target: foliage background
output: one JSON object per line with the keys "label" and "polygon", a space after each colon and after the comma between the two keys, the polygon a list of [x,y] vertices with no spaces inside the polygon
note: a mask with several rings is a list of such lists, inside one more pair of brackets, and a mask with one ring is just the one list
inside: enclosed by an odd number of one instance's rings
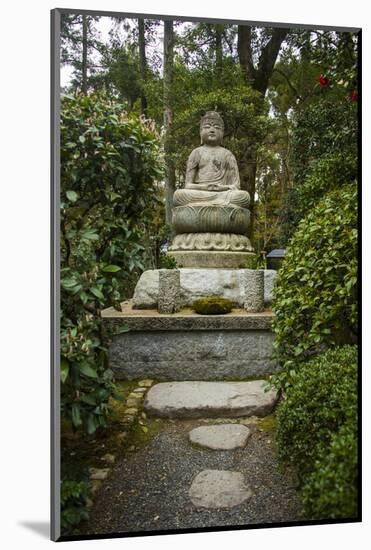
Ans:
{"label": "foliage background", "polygon": [[108,367],[105,343],[99,309],[112,305],[120,310],[120,301],[127,297],[138,275],[138,270],[143,269],[144,241],[153,219],[154,205],[158,201],[156,183],[161,175],[161,168],[157,137],[154,128],[134,114],[128,115],[123,105],[100,95],[76,95],[63,97],[61,116],[61,335],[62,416],[66,420],[70,420],[74,429],[82,428],[91,434],[100,426],[105,426],[109,410],[107,404],[109,397],[115,394],[112,371]]}

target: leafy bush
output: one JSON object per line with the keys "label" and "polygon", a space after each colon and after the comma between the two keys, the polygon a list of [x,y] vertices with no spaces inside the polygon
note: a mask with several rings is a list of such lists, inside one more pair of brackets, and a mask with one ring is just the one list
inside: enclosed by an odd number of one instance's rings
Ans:
{"label": "leafy bush", "polygon": [[86,509],[87,500],[90,494],[90,490],[87,482],[85,481],[63,480],[61,484],[61,528],[64,535],[70,534],[77,525],[82,521],[88,519],[89,515]]}
{"label": "leafy bush", "polygon": [[326,155],[335,153],[356,158],[357,154],[357,104],[340,98],[335,95],[326,93],[321,99],[313,102],[298,112],[294,120],[294,128],[292,136],[292,146],[293,152],[292,157],[296,180],[303,180],[306,175],[309,166],[313,159],[317,160]]}
{"label": "leafy bush", "polygon": [[107,354],[104,346],[100,313],[102,307],[113,306],[119,309],[120,303],[131,290],[133,280],[143,268],[144,249],[141,243],[148,227],[153,221],[154,206],[158,201],[157,180],[161,175],[161,161],[157,136],[151,124],[134,115],[128,116],[122,105],[101,95],[75,95],[62,98],[61,119],[61,362],[61,398],[63,418],[71,422],[73,427],[92,433],[100,426],[106,426],[109,396],[116,395],[112,372],[107,368]]}
{"label": "leafy bush", "polygon": [[266,269],[266,259],[260,254],[251,254],[246,260],[245,262],[239,265],[240,270],[241,269]]}
{"label": "leafy bush", "polygon": [[301,481],[305,511],[310,517],[325,518],[353,516],[356,510],[357,472],[356,436],[357,430],[357,346],[344,346],[332,349],[305,363],[293,377],[291,386],[287,388],[284,399],[277,408],[277,437],[280,458],[296,468]]}
{"label": "leafy bush", "polygon": [[274,381],[282,386],[290,381],[290,370],[309,357],[331,346],[355,342],[357,330],[357,190],[354,184],[333,191],[324,197],[300,224],[289,245],[275,284],[273,306],[275,317],[273,328],[275,335],[275,357],[284,368]]}
{"label": "leafy bush", "polygon": [[225,314],[230,312],[236,305],[233,301],[217,296],[211,296],[209,297],[204,297],[194,301],[192,307],[196,313],[201,314]]}
{"label": "leafy bush", "polygon": [[297,112],[293,120],[291,165],[293,173],[293,186],[288,192],[285,203],[281,211],[281,216],[286,239],[292,235],[300,221],[312,207],[316,205],[326,192],[353,182],[357,176],[357,103],[344,99],[344,89],[339,92],[327,90],[311,103]]}
{"label": "leafy bush", "polygon": [[303,218],[308,211],[312,209],[325,194],[331,190],[338,188],[344,185],[352,184],[357,178],[357,156],[340,152],[333,152],[323,156],[316,161],[310,164],[306,175],[302,185],[298,186],[295,198],[295,214],[298,221]]}
{"label": "leafy bush", "polygon": [[173,256],[169,254],[165,254],[165,255],[160,256],[160,267],[164,269],[176,269],[178,266],[176,260]]}
{"label": "leafy bush", "polygon": [[277,410],[278,430],[278,441],[280,445],[280,457],[298,467],[301,472],[305,472],[307,468],[312,468],[317,452],[315,447],[319,444],[327,444],[331,436],[346,420],[355,418],[357,403],[357,346],[345,346],[334,348],[303,364],[294,376],[294,384],[287,388],[284,399],[279,405]]}
{"label": "leafy bush", "polygon": [[354,422],[345,422],[332,437],[329,446],[321,448],[312,473],[308,475],[302,490],[302,499],[306,513],[310,518],[318,519],[353,518],[357,516],[358,497],[357,493],[358,475],[358,446]]}

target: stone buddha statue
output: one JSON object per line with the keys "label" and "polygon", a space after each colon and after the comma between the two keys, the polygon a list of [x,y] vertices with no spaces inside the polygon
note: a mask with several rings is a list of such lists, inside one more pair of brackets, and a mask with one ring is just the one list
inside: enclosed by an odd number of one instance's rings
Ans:
{"label": "stone buddha statue", "polygon": [[224,123],[219,113],[210,110],[201,119],[200,128],[201,146],[193,150],[188,158],[184,188],[176,190],[173,197],[174,208],[172,221],[176,235],[168,251],[185,267],[238,267],[253,251],[250,241],[246,235],[250,220],[250,213],[248,209],[250,198],[248,192],[240,189],[240,181],[237,163],[233,154],[221,145],[224,132]]}
{"label": "stone buddha statue", "polygon": [[240,181],[237,163],[233,153],[221,146],[224,132],[224,123],[218,112],[208,112],[201,120],[200,136],[202,145],[192,151],[187,162],[185,185],[185,189],[175,191],[173,199],[175,206],[183,206],[189,204],[201,204],[206,202],[210,205],[233,205],[248,208],[250,201],[249,193],[240,190]]}

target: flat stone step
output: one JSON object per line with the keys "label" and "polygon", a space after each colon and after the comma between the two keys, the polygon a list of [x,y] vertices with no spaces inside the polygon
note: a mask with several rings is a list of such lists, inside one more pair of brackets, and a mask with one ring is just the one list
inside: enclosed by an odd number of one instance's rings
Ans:
{"label": "flat stone step", "polygon": [[160,383],[153,386],[147,394],[144,404],[144,408],[151,416],[174,418],[205,418],[255,416],[264,416],[270,413],[277,399],[277,392],[272,389],[266,390],[266,382],[262,380],[244,382],[215,382],[193,381]]}
{"label": "flat stone step", "polygon": [[238,424],[218,424],[220,425],[204,426],[200,426],[190,431],[189,436],[190,442],[200,446],[215,450],[231,450],[245,447],[247,441],[251,434],[250,429],[245,426]]}
{"label": "flat stone step", "polygon": [[245,484],[243,473],[238,472],[218,470],[204,470],[197,475],[193,481],[189,491],[189,495],[192,502],[197,508],[207,508],[211,509],[226,508],[231,508],[240,504],[252,496],[252,491]]}

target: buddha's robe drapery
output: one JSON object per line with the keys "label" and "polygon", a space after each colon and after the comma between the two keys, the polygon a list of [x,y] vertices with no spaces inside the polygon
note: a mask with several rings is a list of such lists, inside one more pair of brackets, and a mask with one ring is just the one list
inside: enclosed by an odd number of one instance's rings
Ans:
{"label": "buddha's robe drapery", "polygon": [[[245,191],[240,190],[240,184],[238,168],[236,160],[233,154],[228,150],[220,146],[214,147],[208,147],[202,146],[193,150],[187,162],[187,167],[185,188],[175,191],[173,199],[175,207],[179,206],[207,204],[211,206],[235,206],[244,208],[248,208],[250,200],[249,194]],[[205,187],[209,185],[214,185],[221,188],[221,190],[206,190]],[[232,189],[224,189],[227,187],[232,187]],[[195,188],[200,184],[200,189]],[[190,184],[192,188],[187,187]]]}

